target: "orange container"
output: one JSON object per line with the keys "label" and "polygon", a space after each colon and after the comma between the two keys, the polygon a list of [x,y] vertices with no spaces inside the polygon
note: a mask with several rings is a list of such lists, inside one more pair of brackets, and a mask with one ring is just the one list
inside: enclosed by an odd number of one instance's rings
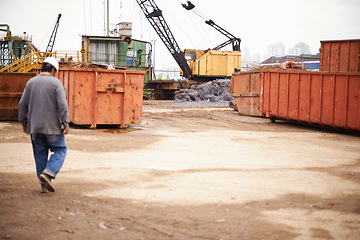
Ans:
{"label": "orange container", "polygon": [[342,72],[317,72],[295,71],[263,71],[263,91],[261,95],[261,107],[262,115],[274,119],[284,119],[307,123],[316,125],[360,131],[360,73]]}
{"label": "orange container", "polygon": [[262,83],[262,72],[237,72],[232,75],[231,83],[230,87],[232,96],[233,96],[238,109],[238,113],[241,115],[256,116],[262,116],[260,100],[260,95]]}
{"label": "orange container", "polygon": [[255,116],[263,116],[268,117],[275,121],[277,119],[284,119],[306,123],[313,125],[360,131],[360,39],[352,40],[321,41],[320,72],[296,71],[282,71],[270,70],[258,72],[242,73],[236,73],[232,75],[231,90],[240,114]]}
{"label": "orange container", "polygon": [[11,73],[1,72],[0,75],[0,120],[18,120],[18,104],[19,102],[27,81],[36,75],[35,73]]}
{"label": "orange container", "polygon": [[347,40],[325,41],[321,41],[320,60],[320,64],[319,71],[329,71],[336,72],[340,71],[349,72],[360,72],[360,39],[355,39],[351,40]]}
{"label": "orange container", "polygon": [[[69,69],[61,69],[56,73],[56,77],[62,82],[67,92],[67,97],[69,108],[69,117],[71,122],[78,125],[87,125],[94,129],[99,125],[118,125],[122,128],[129,124],[139,124],[142,119],[143,88],[144,82],[144,76],[146,72],[142,71],[118,70],[88,69],[73,68]],[[40,69],[35,69],[39,73]]]}

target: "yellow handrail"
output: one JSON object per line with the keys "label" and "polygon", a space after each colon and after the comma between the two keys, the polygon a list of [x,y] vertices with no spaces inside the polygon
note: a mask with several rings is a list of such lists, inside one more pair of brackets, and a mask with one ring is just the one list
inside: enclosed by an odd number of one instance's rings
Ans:
{"label": "yellow handrail", "polygon": [[[86,60],[83,55],[78,52],[80,51],[63,51],[49,52],[45,52],[33,51],[20,59],[3,68],[0,69],[0,72],[26,72],[31,71],[32,68],[41,64],[44,59],[49,56],[52,56],[58,59],[60,63],[69,62],[85,62],[90,60],[89,57]],[[89,52],[86,54],[89,55]]]}
{"label": "yellow handrail", "polygon": [[16,72],[14,71],[25,72],[21,70],[23,69],[23,70],[27,69],[28,66],[35,65],[39,62],[39,64],[41,63],[44,58],[41,52],[31,52],[20,59],[1,69],[0,68],[0,72]]}

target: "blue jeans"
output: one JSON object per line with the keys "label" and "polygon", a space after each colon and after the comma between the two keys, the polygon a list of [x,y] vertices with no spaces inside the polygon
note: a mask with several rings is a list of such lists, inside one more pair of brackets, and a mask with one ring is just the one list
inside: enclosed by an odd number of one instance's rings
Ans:
{"label": "blue jeans", "polygon": [[[42,173],[48,174],[51,178],[55,178],[57,173],[59,172],[64,162],[66,155],[67,151],[67,147],[65,141],[65,135],[54,135],[36,134],[32,134],[31,138],[36,167],[37,174],[38,178]],[[49,149],[53,153],[48,160]]]}

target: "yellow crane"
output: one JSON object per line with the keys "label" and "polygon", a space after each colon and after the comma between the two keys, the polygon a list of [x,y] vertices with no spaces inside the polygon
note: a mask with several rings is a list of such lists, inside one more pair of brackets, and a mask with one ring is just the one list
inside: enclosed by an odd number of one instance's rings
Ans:
{"label": "yellow crane", "polygon": [[[168,49],[179,66],[181,70],[181,75],[188,79],[198,81],[207,81],[222,78],[230,78],[233,73],[241,70],[241,65],[240,38],[238,38],[216,24],[210,19],[205,21],[205,23],[211,26],[230,39],[212,49],[205,50],[189,49],[181,50],[177,42],[163,16],[162,11],[157,5],[154,0],[136,0],[146,17],[165,45]],[[187,10],[193,10],[196,6],[189,1],[187,3],[181,5]],[[228,44],[232,44],[233,51],[225,51],[219,50]]]}

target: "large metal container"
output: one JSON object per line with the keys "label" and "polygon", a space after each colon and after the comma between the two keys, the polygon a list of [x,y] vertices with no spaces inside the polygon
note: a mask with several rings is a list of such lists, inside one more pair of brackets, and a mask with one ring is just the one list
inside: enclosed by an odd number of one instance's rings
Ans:
{"label": "large metal container", "polygon": [[263,78],[261,100],[261,107],[262,115],[274,119],[284,119],[307,123],[314,125],[325,126],[360,131],[360,73],[342,72],[317,72],[295,71],[263,71]]}
{"label": "large metal container", "polygon": [[2,72],[0,75],[0,120],[18,120],[18,104],[19,102],[27,81],[36,75],[35,73],[6,73]]}
{"label": "large metal container", "polygon": [[321,41],[320,60],[320,66],[319,71],[327,71],[336,72],[340,71],[349,72],[360,72],[360,39],[355,39],[351,40],[347,40],[325,41]]}
{"label": "large metal container", "polygon": [[70,69],[60,69],[56,75],[63,84],[67,92],[67,96],[69,107],[69,117],[71,122],[78,125],[87,125],[94,129],[98,125],[118,125],[123,128],[130,124],[139,124],[142,119],[143,88],[145,71],[116,70],[88,69],[80,69],[72,68]]}
{"label": "large metal container", "polygon": [[239,72],[232,75],[231,83],[230,87],[233,98],[234,97],[237,108],[240,115],[257,116],[262,116],[261,106],[260,101],[260,97],[262,82],[262,72]]}

